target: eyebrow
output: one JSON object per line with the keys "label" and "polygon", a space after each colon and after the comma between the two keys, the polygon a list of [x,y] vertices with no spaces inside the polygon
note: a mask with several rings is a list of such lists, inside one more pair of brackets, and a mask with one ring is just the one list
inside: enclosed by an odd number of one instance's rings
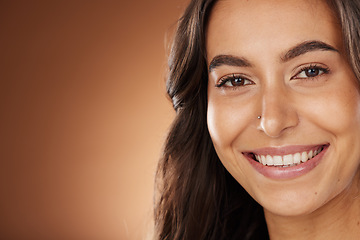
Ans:
{"label": "eyebrow", "polygon": [[209,72],[218,67],[224,65],[230,66],[245,67],[250,67],[252,66],[249,61],[248,61],[244,58],[239,57],[231,55],[216,55],[212,60],[209,65]]}
{"label": "eyebrow", "polygon": [[287,51],[281,59],[284,62],[286,62],[292,59],[304,54],[308,52],[317,51],[332,51],[339,52],[337,49],[328,44],[321,41],[307,41],[305,42],[304,42]]}
{"label": "eyebrow", "polygon": [[[281,62],[286,62],[299,56],[309,52],[316,51],[332,51],[339,52],[337,49],[328,44],[321,41],[307,41],[297,45],[286,52],[281,58]],[[252,64],[248,60],[244,58],[231,55],[216,55],[211,61],[209,65],[209,70],[208,68],[209,73],[219,66],[225,65],[229,66],[246,67],[252,67]]]}

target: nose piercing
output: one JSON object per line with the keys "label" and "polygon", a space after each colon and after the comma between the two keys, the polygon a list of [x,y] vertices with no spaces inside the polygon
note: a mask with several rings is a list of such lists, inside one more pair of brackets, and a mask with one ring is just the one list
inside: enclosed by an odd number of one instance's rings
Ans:
{"label": "nose piercing", "polygon": [[261,115],[260,115],[256,118],[261,119]]}

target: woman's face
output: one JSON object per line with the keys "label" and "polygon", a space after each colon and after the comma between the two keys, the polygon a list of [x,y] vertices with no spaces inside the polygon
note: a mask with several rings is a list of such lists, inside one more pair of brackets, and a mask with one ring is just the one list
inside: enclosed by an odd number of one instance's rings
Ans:
{"label": "woman's face", "polygon": [[215,5],[210,16],[206,37],[207,61],[209,69],[208,100],[208,128],[217,153],[223,164],[232,175],[248,192],[257,201],[267,210],[280,215],[293,216],[312,212],[331,200],[344,194],[351,187],[358,169],[360,154],[360,104],[360,98],[356,79],[345,57],[340,28],[327,5],[321,1],[251,0],[222,0]]}

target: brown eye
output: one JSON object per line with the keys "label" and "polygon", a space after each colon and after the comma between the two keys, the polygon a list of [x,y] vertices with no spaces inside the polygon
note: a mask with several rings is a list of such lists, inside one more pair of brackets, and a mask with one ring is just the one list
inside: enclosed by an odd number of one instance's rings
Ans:
{"label": "brown eye", "polygon": [[215,86],[218,87],[240,87],[248,85],[254,84],[254,82],[248,79],[241,76],[236,76],[234,73],[233,75],[222,77],[224,78],[220,79],[220,83]]}
{"label": "brown eye", "polygon": [[325,74],[329,73],[329,69],[328,68],[320,67],[315,65],[311,65],[301,69],[292,79],[313,79],[322,75]]}
{"label": "brown eye", "polygon": [[307,77],[315,77],[319,75],[320,71],[319,69],[315,68],[311,68],[306,70],[305,69],[305,73]]}
{"label": "brown eye", "polygon": [[233,78],[230,82],[231,82],[231,86],[240,86],[244,85],[245,80],[243,78],[235,77],[237,78]]}

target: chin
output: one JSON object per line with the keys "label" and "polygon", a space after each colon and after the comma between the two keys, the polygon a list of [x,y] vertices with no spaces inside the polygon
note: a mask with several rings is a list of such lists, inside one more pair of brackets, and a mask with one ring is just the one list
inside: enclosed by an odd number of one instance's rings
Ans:
{"label": "chin", "polygon": [[270,212],[273,214],[286,217],[295,217],[304,216],[313,212],[317,210],[322,205],[318,204],[312,203],[303,204],[295,203],[292,201],[288,201],[284,200],[284,201],[279,202],[276,204],[265,204],[264,209],[265,212]]}

